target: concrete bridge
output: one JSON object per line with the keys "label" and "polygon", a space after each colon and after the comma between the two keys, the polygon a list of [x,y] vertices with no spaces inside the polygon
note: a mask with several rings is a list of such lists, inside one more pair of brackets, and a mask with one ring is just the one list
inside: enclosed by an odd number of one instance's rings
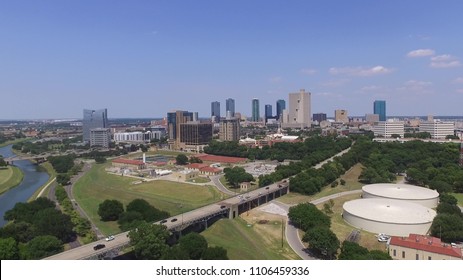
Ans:
{"label": "concrete bridge", "polygon": [[[289,193],[289,184],[286,180],[278,183],[246,193],[184,213],[169,218],[165,220],[156,222],[155,224],[162,224],[166,226],[168,230],[172,232],[172,237],[175,239],[179,238],[183,233],[194,231],[198,232],[204,230],[214,222],[222,218],[226,218],[233,219],[243,213],[268,202],[285,194]],[[52,260],[102,259],[110,259],[118,256],[119,252],[130,245],[130,241],[127,231],[116,235],[114,240],[106,242],[104,239],[69,250],[46,258]],[[98,244],[105,244],[104,248],[97,250],[93,248]]]}
{"label": "concrete bridge", "polygon": [[29,160],[37,163],[41,163],[46,161],[47,156],[14,156],[12,157],[4,158],[5,162],[10,165],[14,165],[14,161],[25,160]]}

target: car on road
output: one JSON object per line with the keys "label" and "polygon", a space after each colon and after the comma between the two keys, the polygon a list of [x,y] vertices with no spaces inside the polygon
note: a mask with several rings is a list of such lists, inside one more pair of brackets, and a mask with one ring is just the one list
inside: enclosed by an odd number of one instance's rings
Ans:
{"label": "car on road", "polygon": [[112,235],[109,235],[108,238],[107,236],[105,240],[107,241],[111,241],[115,239],[116,238]]}
{"label": "car on road", "polygon": [[177,218],[175,218],[170,221],[173,222],[177,221]]}
{"label": "car on road", "polygon": [[390,236],[382,233],[381,233],[377,235],[377,240],[380,242],[387,242],[390,238]]}
{"label": "car on road", "polygon": [[105,246],[104,244],[98,244],[92,248],[95,250],[99,250],[106,247]]}
{"label": "car on road", "polygon": [[167,220],[163,220],[159,223],[162,224],[167,222]]}

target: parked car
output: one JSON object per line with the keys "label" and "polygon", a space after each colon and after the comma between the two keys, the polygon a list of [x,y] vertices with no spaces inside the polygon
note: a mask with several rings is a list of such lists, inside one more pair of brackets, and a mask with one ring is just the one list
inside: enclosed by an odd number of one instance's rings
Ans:
{"label": "parked car", "polygon": [[159,223],[162,224],[167,222],[167,220],[163,220]]}
{"label": "parked car", "polygon": [[175,218],[170,221],[173,222],[177,221],[177,218]]}
{"label": "parked car", "polygon": [[105,246],[104,244],[98,244],[92,248],[95,250],[98,250],[106,247]]}
{"label": "parked car", "polygon": [[109,235],[108,238],[107,236],[105,240],[107,241],[111,241],[115,239],[116,238],[112,235]]}

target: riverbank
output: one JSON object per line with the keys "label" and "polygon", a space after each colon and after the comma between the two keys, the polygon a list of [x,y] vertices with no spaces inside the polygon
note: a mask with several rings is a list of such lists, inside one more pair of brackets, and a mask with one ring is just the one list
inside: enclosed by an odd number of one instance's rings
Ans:
{"label": "riverbank", "polygon": [[28,200],[28,202],[32,201],[42,196],[47,197],[46,187],[47,189],[51,183],[55,181],[56,179],[57,173],[49,162],[46,162],[39,165],[39,168],[43,169],[49,176],[49,177],[48,181],[37,189],[34,193]]}
{"label": "riverbank", "polygon": [[23,173],[18,167],[14,166],[9,166],[0,168],[0,194],[2,194],[7,191],[19,185],[22,181],[24,177]]}
{"label": "riverbank", "polygon": [[32,139],[30,138],[19,138],[21,139],[10,140],[3,143],[0,143],[0,148],[10,145],[11,145],[24,141]]}

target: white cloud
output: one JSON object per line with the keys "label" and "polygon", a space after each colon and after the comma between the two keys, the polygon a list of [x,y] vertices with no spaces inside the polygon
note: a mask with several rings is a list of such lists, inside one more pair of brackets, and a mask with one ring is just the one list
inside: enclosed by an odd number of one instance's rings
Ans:
{"label": "white cloud", "polygon": [[433,84],[432,83],[432,82],[423,81],[415,80],[410,80],[406,82],[405,81],[404,86],[403,86],[397,89],[400,91],[404,91],[408,93],[423,94],[433,93],[431,88]]}
{"label": "white cloud", "polygon": [[431,49],[418,49],[416,50],[410,51],[407,55],[407,57],[420,57],[433,56],[435,53],[435,51]]}
{"label": "white cloud", "polygon": [[454,78],[453,83],[458,84],[462,84],[463,82],[463,77],[459,77],[455,79]]}
{"label": "white cloud", "polygon": [[313,69],[309,69],[310,68],[306,69],[301,69],[301,73],[307,75],[312,75],[318,72],[316,71],[318,70]]}
{"label": "white cloud", "polygon": [[457,67],[461,66],[461,63],[456,57],[446,54],[443,55],[435,56],[431,58],[431,62],[430,66],[434,68],[446,68]]}
{"label": "white cloud", "polygon": [[329,69],[330,74],[335,75],[361,76],[362,77],[372,76],[376,75],[387,74],[393,72],[393,69],[384,67],[384,66],[379,65],[370,68],[358,67],[347,67],[341,68],[333,67]]}

